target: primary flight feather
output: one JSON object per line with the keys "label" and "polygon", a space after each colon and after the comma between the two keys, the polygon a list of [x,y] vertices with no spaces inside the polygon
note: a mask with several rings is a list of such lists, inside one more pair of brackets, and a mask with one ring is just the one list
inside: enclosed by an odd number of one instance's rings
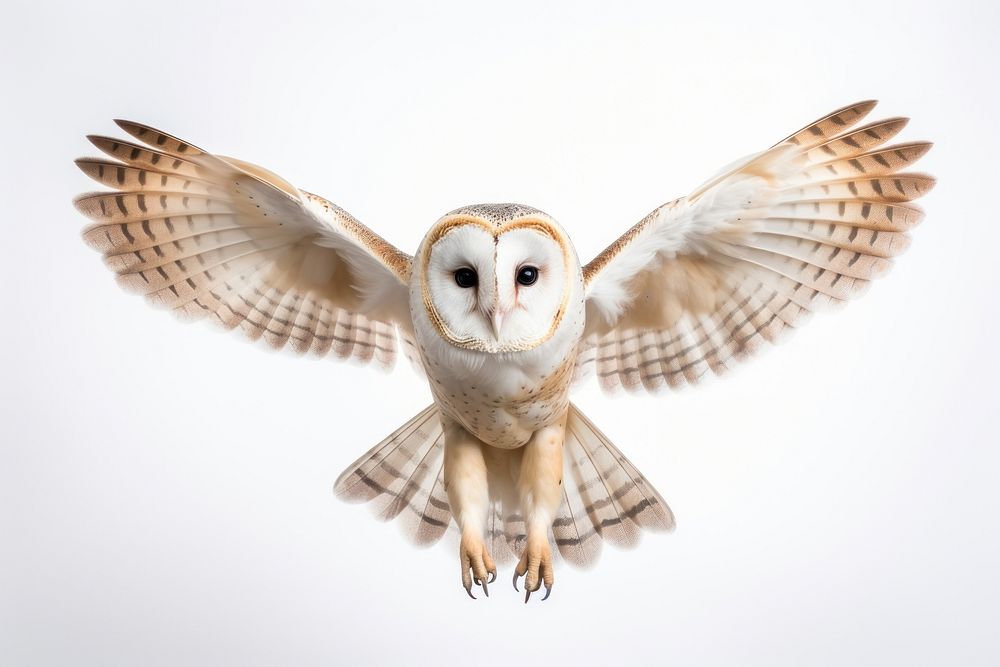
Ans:
{"label": "primary flight feather", "polygon": [[656,209],[585,266],[580,264],[569,237],[555,220],[537,209],[517,204],[482,204],[451,211],[433,225],[413,257],[394,247],[339,207],[250,162],[214,155],[144,124],[116,121],[136,142],[92,135],[91,142],[114,159],[82,158],[76,164],[110,191],[81,195],[75,203],[94,222],[82,236],[101,253],[121,285],[189,319],[207,318],[276,348],[390,366],[399,347],[428,382],[435,402],[349,466],[334,487],[342,499],[370,502],[384,521],[403,516],[413,541],[429,545],[457,527],[462,584],[471,597],[474,583],[487,593],[498,563],[515,559],[514,584],[524,575],[525,601],[544,584],[547,598],[554,581],[553,552],[580,566],[595,562],[604,540],[626,547],[636,544],[642,530],[672,530],[674,519],[664,500],[607,438],[568,400],[572,386],[593,373],[607,390],[657,391],[723,372],[821,307],[850,300],[886,271],[923,215],[911,202],[933,187],[933,177],[904,171],[931,147],[924,141],[885,146],[907,123],[897,117],[858,126],[876,104],[869,100],[834,111],[764,151],[730,165],[687,196]]}

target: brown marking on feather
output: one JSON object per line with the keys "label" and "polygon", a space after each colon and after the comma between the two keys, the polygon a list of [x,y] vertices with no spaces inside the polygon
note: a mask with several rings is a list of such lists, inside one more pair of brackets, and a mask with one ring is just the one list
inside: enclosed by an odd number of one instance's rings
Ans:
{"label": "brown marking on feather", "polygon": [[342,208],[317,195],[301,190],[302,195],[320,206],[335,217],[341,231],[347,232],[348,237],[358,242],[387,267],[391,270],[404,285],[409,283],[412,266],[412,257],[400,250],[367,227]]}
{"label": "brown marking on feather", "polygon": [[596,275],[602,270],[618,255],[624,250],[663,213],[672,210],[684,202],[686,198],[679,198],[655,209],[615,241],[583,267],[584,286],[588,287]]}

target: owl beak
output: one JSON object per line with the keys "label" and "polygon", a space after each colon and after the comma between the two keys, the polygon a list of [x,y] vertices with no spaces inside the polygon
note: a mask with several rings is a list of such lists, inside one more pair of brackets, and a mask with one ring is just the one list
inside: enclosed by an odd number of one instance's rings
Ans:
{"label": "owl beak", "polygon": [[500,333],[506,313],[502,310],[498,309],[493,311],[491,318],[491,323],[494,335],[498,341],[500,337]]}

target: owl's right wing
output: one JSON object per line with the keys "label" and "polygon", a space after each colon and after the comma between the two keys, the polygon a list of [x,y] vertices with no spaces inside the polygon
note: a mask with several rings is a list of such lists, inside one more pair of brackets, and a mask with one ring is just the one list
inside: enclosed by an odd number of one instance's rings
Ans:
{"label": "owl's right wing", "polygon": [[882,146],[907,124],[902,117],[854,127],[876,104],[870,100],[839,109],[800,130],[769,149],[727,167],[688,196],[659,207],[584,267],[587,313],[586,339],[578,360],[578,378],[595,371],[604,389],[650,390],[696,382],[708,372],[719,373],[801,323],[812,311],[853,298],[890,267],[892,258],[908,246],[908,230],[922,219],[921,209],[909,203],[933,187],[933,177],[903,171],[930,149],[927,141]]}
{"label": "owl's right wing", "polygon": [[116,121],[120,127],[144,144],[97,136],[89,137],[93,144],[116,160],[89,158],[76,160],[83,172],[115,191],[83,194],[75,200],[77,208],[95,222],[82,233],[86,243],[103,253],[106,265],[117,274],[119,285],[144,295],[148,301],[190,319],[211,319],[227,329],[239,328],[251,340],[263,339],[272,347],[391,366],[396,352],[396,327],[405,339],[411,330],[407,302],[411,257],[392,246],[340,208],[319,197],[299,190],[269,171],[237,159],[213,155],[177,138],[135,122]]}

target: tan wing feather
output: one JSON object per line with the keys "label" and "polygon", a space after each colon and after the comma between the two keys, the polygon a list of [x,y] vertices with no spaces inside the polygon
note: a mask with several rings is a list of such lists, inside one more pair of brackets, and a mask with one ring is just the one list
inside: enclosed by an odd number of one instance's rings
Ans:
{"label": "tan wing feather", "polygon": [[252,340],[265,339],[271,347],[390,364],[395,356],[396,325],[407,331],[410,323],[405,305],[410,257],[383,240],[340,208],[315,195],[302,192],[271,171],[244,161],[212,155],[192,144],[140,123],[116,121],[121,128],[146,145],[100,136],[89,137],[93,144],[118,161],[90,157],[76,161],[83,173],[115,191],[85,194],[76,199],[77,208],[95,222],[83,231],[84,242],[100,251],[123,287],[144,294],[149,301],[191,319],[210,318],[228,329],[240,328]]}
{"label": "tan wing feather", "polygon": [[706,372],[721,373],[824,306],[841,303],[858,295],[891,267],[892,259],[909,247],[908,231],[923,219],[923,211],[908,202],[928,192],[935,180],[924,174],[900,172],[925,154],[932,144],[916,142],[885,146],[906,124],[906,118],[894,118],[854,127],[876,104],[866,101],[837,110],[797,132],[770,149],[724,170],[688,197],[659,207],[583,268],[588,290],[588,331],[578,359],[577,379],[595,370],[603,387],[650,391],[697,382]]}

